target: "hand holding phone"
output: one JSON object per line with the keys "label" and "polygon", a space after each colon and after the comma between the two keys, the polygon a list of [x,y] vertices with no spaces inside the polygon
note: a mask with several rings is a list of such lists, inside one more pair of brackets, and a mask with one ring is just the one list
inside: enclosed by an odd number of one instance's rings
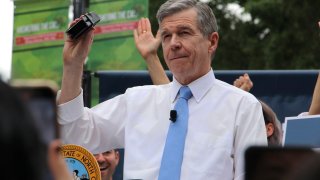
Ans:
{"label": "hand holding phone", "polygon": [[75,39],[79,37],[84,33],[89,30],[89,29],[93,27],[100,21],[100,17],[95,13],[93,12],[89,12],[91,13],[86,13],[85,15],[81,16],[79,21],[75,24],[69,28],[68,29],[66,32],[72,39]]}

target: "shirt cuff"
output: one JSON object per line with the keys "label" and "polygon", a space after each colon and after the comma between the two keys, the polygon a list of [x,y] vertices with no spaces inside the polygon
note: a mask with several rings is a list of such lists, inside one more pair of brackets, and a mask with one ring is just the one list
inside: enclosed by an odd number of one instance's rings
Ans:
{"label": "shirt cuff", "polygon": [[[58,120],[59,124],[66,124],[72,122],[76,120],[82,116],[84,112],[83,94],[83,90],[81,88],[81,91],[79,95],[70,101],[67,102],[59,105],[57,107],[58,116]],[[60,89],[57,94],[57,99],[59,98],[61,91]]]}

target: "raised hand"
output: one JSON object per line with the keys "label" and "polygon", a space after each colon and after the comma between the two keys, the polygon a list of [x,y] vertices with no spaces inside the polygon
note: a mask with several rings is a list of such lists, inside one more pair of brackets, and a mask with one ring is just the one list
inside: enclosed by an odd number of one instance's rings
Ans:
{"label": "raised hand", "polygon": [[147,65],[153,84],[159,85],[160,84],[165,84],[170,82],[161,64],[158,56],[157,55],[157,51],[161,42],[160,34],[158,30],[156,37],[154,37],[151,30],[151,26],[150,22],[148,18],[141,18],[138,23],[137,27],[134,31],[134,37],[136,46],[139,52],[145,61]]}
{"label": "raised hand", "polygon": [[146,60],[150,59],[153,55],[153,57],[157,55],[157,51],[161,42],[160,33],[158,32],[156,36],[157,37],[154,37],[151,30],[151,26],[150,22],[148,18],[142,18],[138,21],[138,25],[137,27],[134,31],[134,38],[136,46],[142,57]]}
{"label": "raised hand", "polygon": [[239,77],[239,78],[234,81],[233,85],[245,91],[249,92],[253,86],[253,83],[250,78],[248,74],[246,72],[244,75]]}
{"label": "raised hand", "polygon": [[[85,60],[89,53],[93,40],[93,35],[94,27],[87,32],[76,39],[71,39],[68,35],[66,38],[63,51],[63,55],[64,65],[70,65],[75,66],[73,65],[83,66]],[[79,17],[72,22],[69,26],[70,27],[76,23],[81,19]]]}
{"label": "raised hand", "polygon": [[[94,32],[94,28],[93,28],[86,32],[76,39],[71,39],[70,37],[66,37],[66,38],[63,50],[63,74],[61,88],[61,93],[58,99],[58,104],[62,104],[71,100],[80,94],[81,90],[81,83],[82,79],[83,67],[85,60],[89,53],[93,40]],[[79,21],[79,17],[78,19],[74,20],[70,25],[71,26]]]}

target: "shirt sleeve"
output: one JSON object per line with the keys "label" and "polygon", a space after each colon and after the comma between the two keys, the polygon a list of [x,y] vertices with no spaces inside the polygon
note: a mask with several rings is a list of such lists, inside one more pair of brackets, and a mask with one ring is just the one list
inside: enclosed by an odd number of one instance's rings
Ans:
{"label": "shirt sleeve", "polygon": [[[83,110],[84,105],[82,97],[83,97],[83,92],[81,88],[81,93],[76,97],[70,101],[59,105],[57,106],[58,108],[58,123],[62,125],[64,125],[72,122],[76,120],[84,113]],[[58,91],[57,96],[57,100],[60,95],[61,91]]]}
{"label": "shirt sleeve", "polygon": [[244,179],[245,170],[244,169],[245,162],[244,161],[244,157],[246,149],[251,146],[267,146],[267,139],[266,130],[264,122],[261,104],[256,100],[252,98],[244,98],[240,104],[239,112],[237,113],[236,122],[236,130],[234,146],[235,170],[235,179],[239,180]]}
{"label": "shirt sleeve", "polygon": [[84,107],[83,102],[83,91],[77,97],[70,101],[64,104],[58,105],[58,122],[60,125],[61,140],[66,144],[76,144],[84,147],[93,153],[100,153],[109,150],[117,148],[124,148],[124,132],[126,116],[127,107],[125,99],[125,95],[121,95],[99,104],[91,109]]}

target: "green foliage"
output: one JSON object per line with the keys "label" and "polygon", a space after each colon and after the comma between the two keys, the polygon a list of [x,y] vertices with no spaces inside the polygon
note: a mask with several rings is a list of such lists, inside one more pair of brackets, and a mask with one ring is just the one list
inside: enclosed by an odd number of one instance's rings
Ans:
{"label": "green foliage", "polygon": [[[220,69],[310,69],[319,68],[318,60],[320,59],[319,29],[317,23],[320,18],[320,12],[318,9],[320,2],[309,0],[302,1],[296,0],[256,0],[254,1],[247,1],[242,3],[243,7],[251,14],[252,20],[248,22],[237,21],[234,19],[223,19],[223,13],[217,16],[221,27],[220,35],[221,37],[220,46],[218,50],[216,61],[213,65]],[[235,29],[230,29],[229,24],[236,21]],[[211,4],[214,10],[215,5]]]}

